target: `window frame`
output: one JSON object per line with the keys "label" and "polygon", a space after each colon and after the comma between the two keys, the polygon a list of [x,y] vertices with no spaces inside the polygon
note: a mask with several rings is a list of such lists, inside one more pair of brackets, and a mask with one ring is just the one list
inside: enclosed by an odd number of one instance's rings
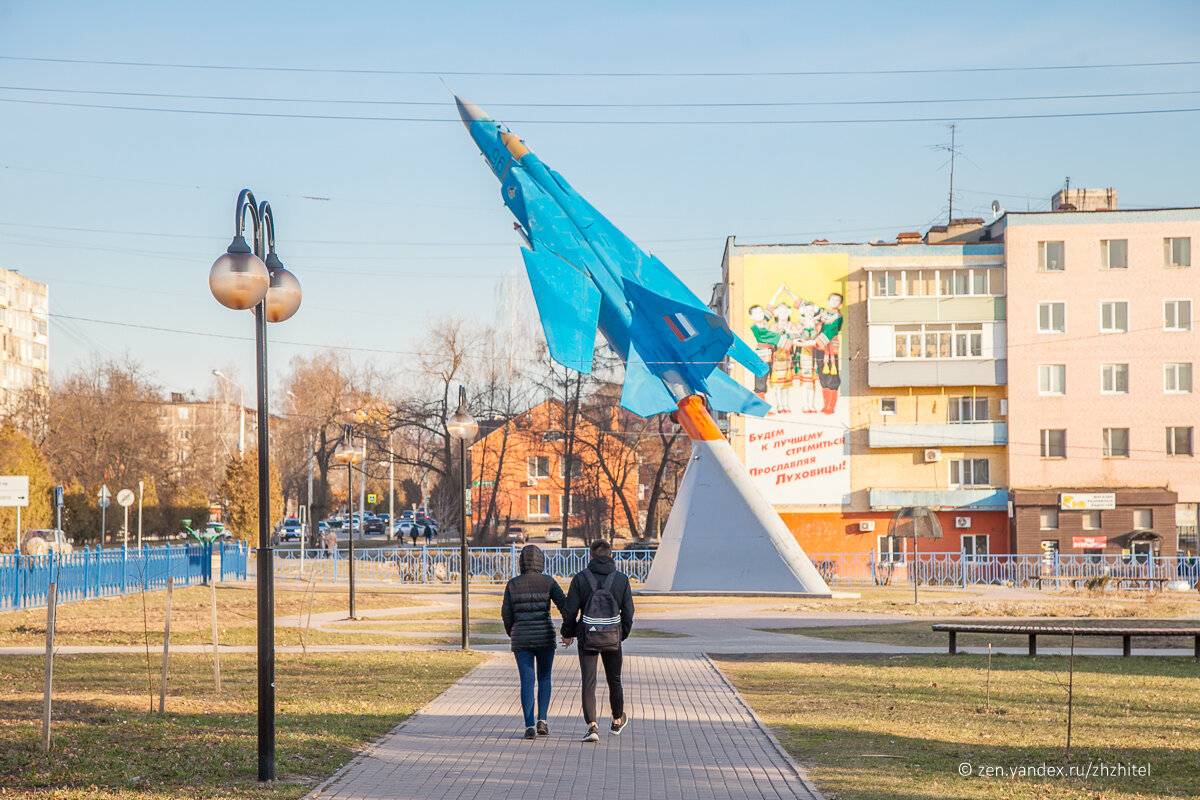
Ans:
{"label": "window frame", "polygon": [[[1046,301],[1038,303],[1038,311],[1037,332],[1040,334],[1057,334],[1066,333],[1067,328],[1066,321],[1066,301]],[[1053,327],[1053,307],[1061,307],[1061,328],[1057,329]],[[1042,322],[1042,312],[1043,308],[1050,309],[1050,327],[1043,327]]]}
{"label": "window frame", "polygon": [[[1128,395],[1130,382],[1130,365],[1118,363],[1101,363],[1101,383],[1100,390],[1102,395]],[[1124,389],[1119,389],[1117,377],[1119,369],[1124,371]],[[1112,387],[1106,387],[1108,376],[1112,377]]]}
{"label": "window frame", "polygon": [[[990,458],[967,458],[948,460],[948,485],[953,488],[977,488],[991,486],[990,463]],[[987,474],[983,476],[987,480],[980,481],[976,479],[980,463]],[[954,477],[956,468],[959,474],[957,482]],[[969,480],[967,475],[970,471]]]}
{"label": "window frame", "polygon": [[[549,479],[550,475],[550,456],[531,455],[526,457],[527,463],[527,479],[532,480]],[[539,474],[535,471],[543,459],[545,462],[545,474]]]}
{"label": "window frame", "polygon": [[[1163,332],[1190,332],[1192,329],[1193,303],[1192,298],[1172,298],[1163,300]],[[1187,303],[1186,327],[1180,327],[1180,321],[1179,304]],[[1175,305],[1175,322],[1174,326],[1168,326],[1167,317],[1167,309],[1169,305]]]}
{"label": "window frame", "polygon": [[[884,533],[877,535],[877,540],[876,551],[878,555],[878,559],[880,563],[900,563],[904,561],[903,540],[899,537]],[[894,547],[885,551],[884,544],[890,542]]]}
{"label": "window frame", "polygon": [[[884,416],[896,415],[898,408],[898,399],[894,396],[889,397],[881,397],[880,400],[879,413]],[[889,411],[885,404],[889,403],[890,401],[891,407]]]}
{"label": "window frame", "polygon": [[[1038,392],[1039,396],[1066,396],[1066,364],[1038,364]],[[1058,368],[1061,379],[1061,389],[1055,392],[1052,385],[1054,381],[1047,381],[1048,388],[1043,389],[1043,380],[1042,382],[1043,369],[1050,369],[1053,368]],[[1052,376],[1055,373],[1045,373]]]}
{"label": "window frame", "polygon": [[[1102,428],[1102,458],[1110,459],[1129,458],[1131,453],[1130,428],[1126,427],[1113,427],[1109,428]],[[1124,443],[1124,453],[1118,453],[1113,450],[1112,434],[1118,431],[1124,431],[1125,442]]]}
{"label": "window frame", "polygon": [[[1180,237],[1164,237],[1164,260],[1163,264],[1164,268],[1191,268],[1190,248],[1191,236],[1182,236]],[[1174,259],[1174,241],[1187,241],[1187,250],[1186,263],[1176,263]]]}
{"label": "window frame", "polygon": [[[1061,523],[1059,508],[1052,506],[1039,507],[1039,530],[1045,531],[1048,530],[1059,530]],[[1048,518],[1052,517],[1053,525],[1046,524]]]}
{"label": "window frame", "polygon": [[[1164,394],[1176,394],[1183,395],[1192,393],[1192,379],[1193,375],[1192,362],[1166,362],[1163,366],[1163,390]],[[1182,367],[1186,367],[1187,379],[1187,390],[1177,388],[1180,384],[1180,375]],[[1174,381],[1176,385],[1175,389],[1168,388],[1168,374],[1174,373]]]}
{"label": "window frame", "polygon": [[[1039,431],[1040,447],[1040,458],[1048,460],[1064,460],[1067,456],[1067,429],[1042,429]],[[1050,435],[1054,433],[1061,433],[1061,455],[1057,455],[1053,453],[1053,445]]]}
{"label": "window frame", "polygon": [[[551,496],[549,493],[539,493],[527,493],[527,498],[526,519],[549,519],[551,516],[550,510]],[[537,502],[539,511],[530,511],[530,504],[535,501]],[[546,510],[543,512],[540,510],[543,506],[541,501],[544,497],[545,501],[544,506]]]}
{"label": "window frame", "polygon": [[[1099,328],[1101,334],[1121,334],[1130,332],[1131,323],[1130,300],[1100,300],[1100,307]],[[1106,328],[1104,320],[1105,312],[1105,307],[1109,305],[1113,306],[1113,319],[1114,325],[1116,320],[1116,307],[1124,304],[1125,318],[1125,325],[1124,329],[1115,327]]]}
{"label": "window frame", "polygon": [[[1129,269],[1128,246],[1128,239],[1100,239],[1101,266],[1102,270]],[[1121,242],[1124,248],[1123,259],[1124,263],[1119,266],[1113,266],[1111,262],[1111,244],[1115,242]]]}
{"label": "window frame", "polygon": [[[1038,242],[1038,272],[1065,272],[1065,240],[1044,240]],[[1048,251],[1048,245],[1058,245],[1060,249],[1059,266],[1055,267],[1049,266]]]}
{"label": "window frame", "polygon": [[[1194,426],[1168,426],[1165,428],[1166,438],[1166,455],[1172,457],[1194,457]],[[1186,452],[1181,452],[1178,446],[1177,432],[1187,431],[1186,444]]]}

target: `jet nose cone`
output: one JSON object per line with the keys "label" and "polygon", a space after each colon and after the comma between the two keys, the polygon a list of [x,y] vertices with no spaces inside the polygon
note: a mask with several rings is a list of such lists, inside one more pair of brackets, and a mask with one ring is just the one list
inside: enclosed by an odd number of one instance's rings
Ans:
{"label": "jet nose cone", "polygon": [[488,119],[488,115],[475,105],[455,95],[455,99],[458,111],[465,127],[469,130],[473,122],[483,119]]}

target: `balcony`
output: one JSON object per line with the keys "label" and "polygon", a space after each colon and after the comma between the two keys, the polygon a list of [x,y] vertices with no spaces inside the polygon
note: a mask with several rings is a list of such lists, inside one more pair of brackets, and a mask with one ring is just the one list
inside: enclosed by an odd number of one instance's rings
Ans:
{"label": "balcony", "polygon": [[869,323],[970,322],[997,321],[1006,319],[1006,298],[1001,296],[950,296],[944,297],[874,297],[869,300]]}
{"label": "balcony", "polygon": [[963,488],[965,489],[927,490],[873,489],[868,492],[871,509],[881,511],[894,510],[904,507],[923,506],[938,510],[968,509],[977,511],[1008,510],[1008,494],[1006,490],[993,488]]}
{"label": "balcony", "polygon": [[964,423],[871,425],[868,432],[868,442],[870,448],[914,448],[1003,446],[1007,444],[1007,424],[1003,422],[968,422]]}
{"label": "balcony", "polygon": [[868,383],[871,387],[964,386],[997,386],[1006,384],[1007,359],[975,359],[919,359],[876,361],[868,361]]}

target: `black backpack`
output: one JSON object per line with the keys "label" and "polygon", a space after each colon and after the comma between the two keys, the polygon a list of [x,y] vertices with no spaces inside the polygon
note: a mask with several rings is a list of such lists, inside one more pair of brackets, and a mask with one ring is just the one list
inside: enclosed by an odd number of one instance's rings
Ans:
{"label": "black backpack", "polygon": [[582,613],[579,634],[582,648],[591,651],[614,651],[619,649],[622,639],[621,610],[617,600],[611,590],[616,575],[615,571],[607,576],[601,585],[591,570],[585,569],[583,573],[591,589],[591,594]]}

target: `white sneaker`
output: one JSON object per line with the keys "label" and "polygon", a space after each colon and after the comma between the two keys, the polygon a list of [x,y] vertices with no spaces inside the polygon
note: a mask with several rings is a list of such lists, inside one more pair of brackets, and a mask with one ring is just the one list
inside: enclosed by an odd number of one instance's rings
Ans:
{"label": "white sneaker", "polygon": [[582,741],[594,743],[599,741],[598,726],[595,722],[588,726],[587,734],[583,737]]}

